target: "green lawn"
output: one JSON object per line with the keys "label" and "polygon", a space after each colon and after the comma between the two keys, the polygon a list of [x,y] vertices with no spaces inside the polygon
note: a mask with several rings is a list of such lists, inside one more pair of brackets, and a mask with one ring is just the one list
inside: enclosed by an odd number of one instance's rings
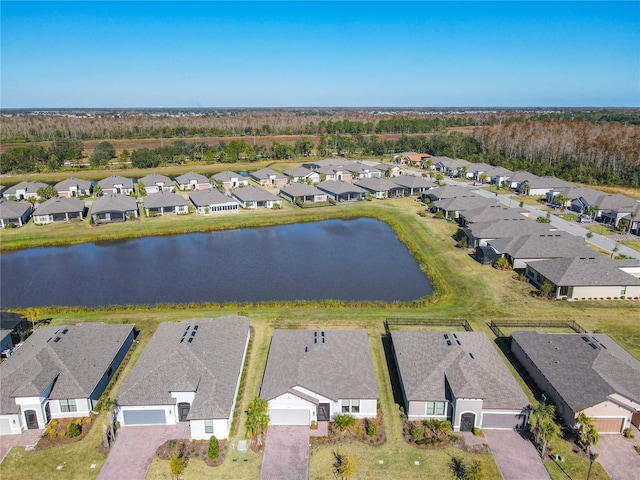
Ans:
{"label": "green lawn", "polygon": [[635,239],[633,240],[623,240],[619,243],[621,243],[626,246],[635,250],[640,251],[640,239],[636,240]]}
{"label": "green lawn", "polygon": [[[607,333],[640,359],[640,327],[637,321],[638,303],[633,301],[589,302],[539,301],[532,293],[532,285],[513,280],[513,272],[500,271],[479,264],[469,257],[469,252],[455,248],[452,236],[457,227],[453,222],[417,216],[422,207],[411,199],[395,199],[306,211],[289,205],[278,211],[244,212],[240,215],[203,219],[196,216],[155,218],[128,224],[144,228],[145,233],[162,234],[180,230],[193,221],[200,228],[231,228],[364,215],[377,217],[388,222],[413,253],[424,271],[428,272],[437,288],[436,299],[408,304],[350,303],[346,302],[275,302],[259,304],[177,305],[154,308],[114,307],[104,309],[62,308],[41,309],[41,316],[53,316],[52,325],[97,321],[111,323],[133,322],[141,332],[140,342],[121,378],[127,373],[160,322],[240,313],[249,317],[255,333],[242,409],[258,394],[273,328],[284,326],[302,328],[362,328],[368,331],[378,380],[388,443],[378,448],[352,443],[331,447],[313,447],[310,463],[310,478],[332,478],[330,470],[332,449],[339,449],[356,457],[357,469],[353,478],[443,478],[449,456],[454,450],[426,451],[410,447],[402,440],[400,421],[393,399],[387,367],[380,338],[385,318],[418,317],[467,319],[474,329],[494,338],[487,325],[491,319],[560,319],[575,320],[588,330]],[[95,461],[99,467],[105,460],[97,451],[101,429],[95,427],[87,438],[73,445],[44,451],[27,452],[15,448],[0,466],[0,477],[5,478],[62,478],[93,479],[98,472],[88,469],[88,464]],[[197,479],[209,477],[257,479],[261,457],[252,453],[236,454],[232,452],[221,466],[213,470],[197,460],[191,461],[182,478]],[[572,445],[559,439],[552,444],[555,451],[566,457],[568,465],[581,475],[588,467],[588,461],[572,451]],[[155,459],[149,472],[148,479],[169,478],[168,462]],[[67,240],[86,230],[85,241],[92,237],[94,230],[81,224],[61,227],[76,227],[75,233],[62,228]],[[36,240],[46,228],[27,229],[17,232],[23,237],[14,241]],[[495,465],[490,455],[480,457],[487,478],[495,478]],[[566,475],[553,464],[547,464],[553,480],[566,479]],[[592,473],[593,480],[609,478],[597,466]],[[235,440],[244,436],[244,415],[240,416],[239,435]],[[62,461],[68,462],[60,473],[54,469]],[[517,377],[530,397],[532,393],[521,378]]]}

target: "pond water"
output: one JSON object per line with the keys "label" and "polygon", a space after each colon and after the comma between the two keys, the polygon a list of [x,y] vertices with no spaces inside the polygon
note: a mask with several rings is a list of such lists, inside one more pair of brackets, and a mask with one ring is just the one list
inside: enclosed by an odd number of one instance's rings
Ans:
{"label": "pond water", "polygon": [[84,244],[61,248],[40,248],[8,253],[0,256],[0,307],[4,309],[50,305],[73,305],[100,306],[112,304],[144,304],[200,302],[253,302],[275,300],[316,300],[327,299],[356,300],[409,301],[433,294],[431,282],[420,270],[414,258],[388,225],[372,218],[351,220],[333,220],[311,223],[207,233],[186,234],[166,237],[151,237],[106,244]]}

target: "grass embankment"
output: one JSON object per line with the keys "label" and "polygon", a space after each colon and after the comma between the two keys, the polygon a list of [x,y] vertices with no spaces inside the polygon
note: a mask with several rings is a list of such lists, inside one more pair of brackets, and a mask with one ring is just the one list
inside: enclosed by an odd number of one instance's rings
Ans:
{"label": "grass embankment", "polygon": [[[310,479],[330,478],[331,452],[337,449],[356,456],[357,469],[353,479],[420,478],[446,478],[446,463],[454,450],[429,451],[416,449],[404,443],[397,406],[394,401],[381,338],[385,318],[411,317],[466,318],[476,331],[481,331],[494,338],[487,325],[488,321],[498,318],[575,320],[588,330],[607,333],[640,359],[640,327],[637,321],[638,303],[631,301],[591,302],[540,301],[531,295],[532,285],[513,280],[513,273],[499,271],[472,261],[467,251],[455,248],[451,236],[457,228],[453,222],[418,216],[419,204],[409,199],[369,202],[358,205],[321,209],[312,213],[314,217],[328,218],[335,213],[345,212],[358,217],[375,211],[375,216],[390,223],[437,285],[440,293],[438,301],[409,304],[350,304],[342,302],[273,302],[260,304],[188,305],[166,307],[113,307],[104,309],[60,308],[41,311],[43,316],[53,316],[52,325],[83,322],[134,323],[141,332],[140,345],[120,378],[124,378],[160,322],[234,314],[248,315],[255,331],[242,410],[246,409],[248,402],[258,394],[273,328],[362,328],[368,331],[378,381],[388,443],[380,447],[371,447],[353,443],[335,446],[314,447],[310,461]],[[87,467],[95,460],[100,467],[104,460],[97,452],[101,431],[94,427],[90,435],[77,444],[39,452],[28,452],[16,447],[0,466],[1,478],[61,478],[94,479],[97,473]],[[184,479],[216,478],[257,479],[262,457],[250,452],[240,454],[232,450],[221,467],[211,469],[198,460],[191,460],[184,475]],[[293,207],[277,211],[249,213],[248,217],[269,224],[279,223],[284,219],[299,221],[309,213]],[[588,461],[572,452],[571,444],[559,440],[553,444],[556,451],[567,458],[567,463],[578,472],[586,472]],[[147,478],[154,480],[170,477],[168,462],[155,459]],[[490,455],[481,456],[486,478],[495,478],[495,465]],[[558,480],[567,478],[554,464],[547,464],[552,478]],[[592,472],[592,479],[608,478],[597,463]],[[203,219],[215,222],[238,222],[242,215],[236,218],[226,217]],[[245,415],[240,415],[239,435],[233,442],[245,435]],[[527,394],[532,397],[531,391],[521,378],[517,377]],[[62,472],[54,469],[63,461],[68,461]],[[148,224],[164,224],[162,219],[149,219]]]}

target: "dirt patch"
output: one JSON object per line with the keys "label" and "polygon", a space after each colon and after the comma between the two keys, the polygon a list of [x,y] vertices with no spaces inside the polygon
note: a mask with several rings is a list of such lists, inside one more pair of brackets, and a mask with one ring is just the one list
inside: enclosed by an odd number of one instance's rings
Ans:
{"label": "dirt patch", "polygon": [[228,440],[219,440],[219,454],[217,458],[212,460],[208,456],[209,441],[203,440],[168,440],[157,449],[156,454],[161,460],[170,460],[177,449],[182,457],[188,459],[193,458],[202,460],[209,466],[214,467],[222,464],[228,452],[229,444]]}
{"label": "dirt patch", "polygon": [[[46,427],[42,436],[34,449],[41,450],[57,446],[70,444],[82,440],[88,434],[95,422],[96,415],[92,413],[91,417],[75,418],[52,419]],[[72,423],[76,425],[80,428],[80,434],[74,437],[69,437],[69,427]]]}

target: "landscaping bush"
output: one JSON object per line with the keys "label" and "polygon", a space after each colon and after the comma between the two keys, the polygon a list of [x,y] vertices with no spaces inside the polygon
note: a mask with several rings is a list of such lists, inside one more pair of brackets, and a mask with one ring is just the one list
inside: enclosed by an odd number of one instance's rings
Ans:
{"label": "landscaping bush", "polygon": [[208,457],[213,460],[219,457],[219,443],[216,437],[212,436],[209,441],[208,452]]}
{"label": "landscaping bush", "polygon": [[367,418],[364,420],[365,426],[365,431],[367,435],[373,437],[378,435],[379,429],[378,423],[375,419],[371,419]]}
{"label": "landscaping bush", "polygon": [[79,436],[82,432],[82,427],[75,422],[69,424],[67,429],[68,431],[68,436],[71,438]]}
{"label": "landscaping bush", "polygon": [[353,426],[357,423],[357,419],[353,415],[347,414],[335,414],[331,423],[335,427],[340,431],[345,431],[349,428]]}

